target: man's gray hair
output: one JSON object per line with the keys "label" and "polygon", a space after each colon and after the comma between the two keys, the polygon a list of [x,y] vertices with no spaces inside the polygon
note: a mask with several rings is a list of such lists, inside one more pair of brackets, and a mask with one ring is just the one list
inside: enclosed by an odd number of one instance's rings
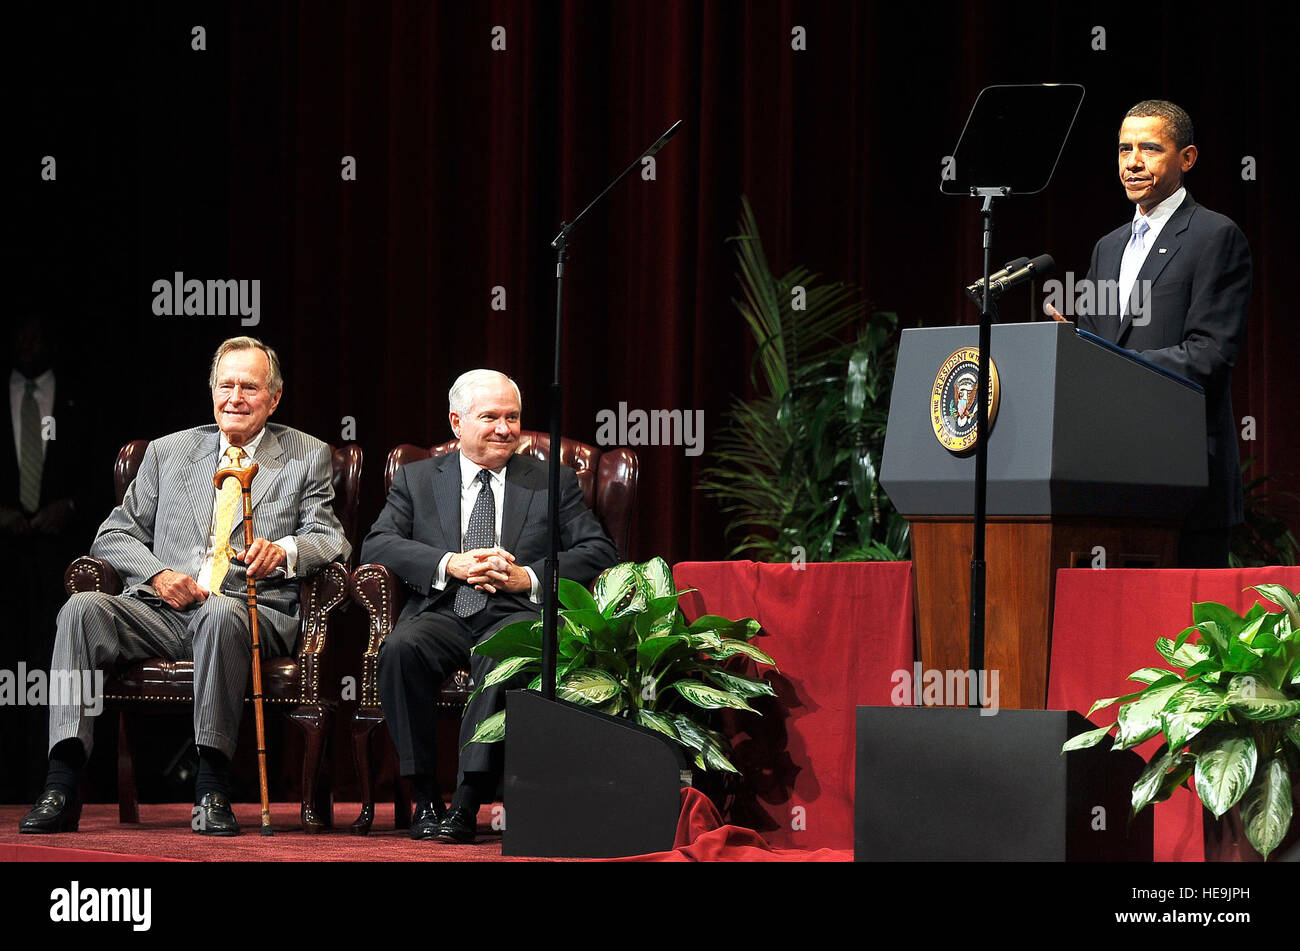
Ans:
{"label": "man's gray hair", "polygon": [[462,416],[467,416],[472,408],[473,394],[475,390],[503,379],[511,384],[522,409],[522,397],[517,383],[507,375],[499,371],[488,369],[474,369],[461,374],[454,382],[448,393],[449,411]]}
{"label": "man's gray hair", "polygon": [[283,390],[283,380],[279,358],[274,350],[256,338],[248,336],[238,336],[223,341],[217,349],[210,368],[209,389],[214,391],[217,381],[217,372],[220,361],[226,354],[235,351],[250,349],[258,349],[265,353],[269,364],[268,389],[273,395]]}

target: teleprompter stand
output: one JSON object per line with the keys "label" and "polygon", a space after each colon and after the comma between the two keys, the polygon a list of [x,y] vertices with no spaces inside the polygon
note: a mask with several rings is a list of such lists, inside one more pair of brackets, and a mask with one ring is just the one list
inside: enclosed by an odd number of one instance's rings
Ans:
{"label": "teleprompter stand", "polygon": [[[990,281],[994,198],[1040,193],[1049,182],[1084,96],[1083,86],[1055,84],[987,86],[977,98],[952,156],[956,178],[941,180],[941,192],[969,196],[981,200],[983,268],[978,364],[975,397],[977,434],[974,497],[974,525],[969,626],[969,669],[978,672],[984,670],[986,581],[985,551],[990,339],[996,308]],[[1055,159],[1051,164],[1023,162],[1021,150],[1032,142],[1038,155],[1044,155],[1056,143]],[[969,703],[973,708],[985,705],[977,690]]]}

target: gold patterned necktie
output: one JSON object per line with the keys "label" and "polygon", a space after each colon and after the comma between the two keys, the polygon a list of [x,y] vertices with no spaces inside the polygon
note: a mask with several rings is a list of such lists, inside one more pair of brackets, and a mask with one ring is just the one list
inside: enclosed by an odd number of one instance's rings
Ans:
{"label": "gold patterned necktie", "polygon": [[[221,585],[228,570],[230,560],[236,553],[229,541],[233,529],[235,513],[240,506],[241,496],[241,487],[238,479],[226,478],[218,492],[216,521],[214,531],[214,541],[215,545],[209,589],[212,594],[220,594]],[[231,445],[226,452],[230,465],[243,468],[243,449]]]}

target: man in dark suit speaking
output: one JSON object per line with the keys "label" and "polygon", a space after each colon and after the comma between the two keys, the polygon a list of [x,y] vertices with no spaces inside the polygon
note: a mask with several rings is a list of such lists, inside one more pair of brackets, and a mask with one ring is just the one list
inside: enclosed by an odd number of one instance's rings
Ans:
{"label": "man in dark suit speaking", "polygon": [[1131,107],[1121,125],[1118,147],[1118,172],[1127,197],[1137,206],[1132,220],[1096,242],[1086,280],[1094,287],[1103,282],[1118,282],[1118,295],[1097,294],[1095,312],[1077,315],[1078,326],[1105,338],[1205,387],[1209,487],[1185,521],[1179,543],[1179,564],[1183,567],[1227,567],[1232,526],[1243,521],[1243,498],[1235,422],[1231,401],[1231,372],[1244,341],[1251,286],[1251,254],[1244,235],[1230,219],[1197,204],[1183,186],[1183,176],[1198,160],[1191,119],[1178,105],[1162,100],[1148,100]]}
{"label": "man in dark suit speaking", "polygon": [[[399,758],[401,774],[412,781],[416,802],[410,837],[451,842],[473,842],[479,805],[493,796],[501,768],[501,748],[473,743],[461,753],[459,782],[448,813],[436,786],[435,701],[443,679],[468,664],[475,683],[480,683],[496,662],[470,653],[472,646],[508,623],[540,616],[541,582],[549,546],[546,465],[515,452],[519,446],[521,398],[514,380],[494,370],[473,370],[459,376],[449,392],[449,421],[461,447],[458,452],[401,466],[395,471],[386,505],[363,544],[362,561],[382,564],[398,575],[413,592],[378,657],[378,684],[382,706]],[[561,534],[559,575],[586,584],[617,561],[618,551],[584,503],[574,470],[562,467],[558,510]],[[480,721],[502,707],[505,684],[482,691],[465,712],[460,741],[463,748]]]}

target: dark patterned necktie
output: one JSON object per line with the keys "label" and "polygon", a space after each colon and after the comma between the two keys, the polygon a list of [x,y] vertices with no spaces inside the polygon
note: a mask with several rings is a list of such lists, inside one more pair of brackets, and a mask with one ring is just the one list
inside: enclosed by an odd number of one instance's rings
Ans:
{"label": "dark patterned necktie", "polygon": [[20,411],[20,505],[29,514],[36,512],[39,507],[44,460],[43,455],[41,416],[34,394],[36,383],[30,379],[26,381]]}
{"label": "dark patterned necktie", "polygon": [[[495,527],[496,517],[494,496],[490,485],[491,473],[485,469],[480,469],[477,478],[480,484],[480,489],[471,512],[463,550],[468,551],[479,548],[492,547],[495,543]],[[483,609],[487,602],[487,594],[464,582],[457,590],[453,605],[454,612],[461,617],[469,617]]]}

